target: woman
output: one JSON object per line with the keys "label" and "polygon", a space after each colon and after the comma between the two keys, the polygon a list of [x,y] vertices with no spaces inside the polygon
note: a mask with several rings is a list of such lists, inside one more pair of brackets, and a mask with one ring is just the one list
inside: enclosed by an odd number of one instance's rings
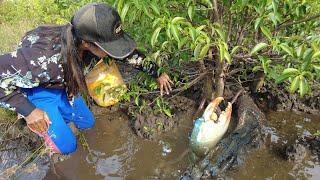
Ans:
{"label": "woman", "polygon": [[[136,60],[129,59],[125,59],[135,51],[135,42],[126,34],[122,31],[120,18],[117,12],[112,8],[103,4],[92,3],[81,8],[73,17],[71,23],[64,26],[41,26],[27,33],[19,45],[16,51],[6,54],[0,56],[0,102],[2,106],[13,110],[25,117],[28,127],[34,132],[44,138],[47,146],[57,153],[68,154],[76,151],[76,139],[74,135],[67,124],[72,121],[78,129],[87,129],[92,127],[95,121],[92,112],[91,113],[80,94],[87,93],[87,87],[85,83],[84,72],[84,68],[91,64],[97,60],[107,56],[117,59],[121,59],[132,65],[145,71],[155,77],[157,74],[157,66],[153,64],[146,68],[142,67],[140,58]],[[170,83],[172,83],[169,77],[164,73],[157,80],[159,84],[161,93],[164,89],[168,94],[171,90]]]}

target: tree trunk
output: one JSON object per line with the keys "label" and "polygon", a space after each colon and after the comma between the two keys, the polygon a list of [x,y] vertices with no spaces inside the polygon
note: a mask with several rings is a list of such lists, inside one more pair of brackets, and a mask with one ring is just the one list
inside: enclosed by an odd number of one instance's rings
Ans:
{"label": "tree trunk", "polygon": [[[224,91],[224,76],[225,76],[224,72],[224,68],[225,64],[223,60],[222,62],[219,57],[220,57],[219,53],[217,51],[215,59],[216,60],[216,64],[214,76],[215,90],[214,95],[213,93],[212,98],[221,97],[223,97]],[[213,6],[212,16],[210,17],[213,17],[212,21],[217,23],[221,24],[221,20],[219,14],[218,4],[217,0],[213,0],[212,3],[214,7]]]}

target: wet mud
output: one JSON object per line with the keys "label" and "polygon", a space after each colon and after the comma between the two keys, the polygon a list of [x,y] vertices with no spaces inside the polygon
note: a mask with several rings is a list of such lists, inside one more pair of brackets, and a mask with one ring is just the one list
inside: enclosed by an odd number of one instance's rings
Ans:
{"label": "wet mud", "polygon": [[[77,152],[62,161],[56,162],[53,169],[47,155],[35,156],[30,159],[28,163],[24,163],[41,145],[41,141],[26,130],[12,130],[11,135],[1,140],[1,149],[0,153],[1,161],[0,170],[2,177],[14,174],[16,179],[99,179],[179,179],[183,173],[195,161],[190,153],[177,161],[177,158],[189,148],[189,137],[192,127],[195,109],[191,100],[178,99],[173,102],[186,109],[176,109],[180,114],[173,117],[175,123],[166,130],[157,132],[151,139],[139,136],[132,125],[134,120],[128,113],[126,106],[120,105],[109,108],[93,108],[97,121],[93,129],[84,132],[85,141],[79,139]],[[266,115],[266,125],[262,130],[265,143],[260,148],[250,151],[244,151],[244,159],[238,158],[240,166],[231,167],[219,176],[224,178],[239,179],[297,179],[320,179],[319,150],[319,137],[312,135],[320,129],[320,117],[306,114],[298,114],[291,112],[277,112],[269,111]],[[22,141],[12,138],[19,136],[28,138]],[[24,166],[19,166],[23,162]]]}
{"label": "wet mud", "polygon": [[192,100],[182,96],[176,96],[167,100],[171,106],[171,110],[174,117],[170,117],[162,112],[157,111],[157,107],[156,103],[151,103],[151,99],[146,102],[153,105],[146,107],[143,111],[139,112],[139,107],[131,105],[128,110],[130,124],[133,130],[139,137],[149,139],[156,139],[161,134],[169,131],[178,126],[179,126],[179,121],[181,121],[180,117],[184,118],[184,114],[190,114],[194,111],[196,107],[196,103]]}
{"label": "wet mud", "polygon": [[0,126],[1,132],[0,147],[0,179],[19,179],[23,178],[32,179],[41,179],[45,177],[50,170],[50,164],[49,157],[44,151],[41,139],[35,134],[30,132],[26,126],[23,120],[17,120],[14,126]]}

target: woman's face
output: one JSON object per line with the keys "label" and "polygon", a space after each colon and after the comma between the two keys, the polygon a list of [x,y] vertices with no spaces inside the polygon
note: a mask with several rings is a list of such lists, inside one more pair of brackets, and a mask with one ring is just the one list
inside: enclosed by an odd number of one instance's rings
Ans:
{"label": "woman's face", "polygon": [[107,56],[107,53],[94,44],[89,42],[83,41],[82,40],[82,44],[80,46],[81,49],[84,50],[90,51],[91,53],[101,58],[103,58]]}

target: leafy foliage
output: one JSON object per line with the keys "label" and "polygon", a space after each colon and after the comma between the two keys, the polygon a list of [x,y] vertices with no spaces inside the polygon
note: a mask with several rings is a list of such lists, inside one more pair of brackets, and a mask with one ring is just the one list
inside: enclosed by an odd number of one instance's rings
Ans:
{"label": "leafy foliage", "polygon": [[[266,75],[267,79],[286,86],[289,93],[299,93],[301,97],[310,94],[318,88],[320,76],[320,56],[319,15],[318,11],[320,3],[316,1],[306,0],[262,0],[258,1],[252,0],[222,0],[218,1],[200,0],[177,0],[173,1],[163,0],[100,0],[94,2],[103,2],[114,6],[118,11],[125,25],[125,29],[138,43],[138,48],[147,54],[147,61],[154,61],[161,67],[158,73],[169,72],[172,78],[177,81],[179,74],[176,70],[183,63],[209,59],[210,53],[214,55],[214,61],[225,62],[228,67],[235,65],[242,61],[246,62],[249,57],[254,65],[247,66],[247,71],[263,71]],[[91,1],[87,0],[16,0],[1,2],[0,11],[0,23],[5,24],[15,24],[27,19],[34,26],[44,23],[64,24],[68,22],[76,9]],[[154,91],[157,87],[155,81],[144,77],[143,83],[131,85],[131,91],[125,99],[134,98],[139,105],[144,103],[139,101],[140,94],[150,90]],[[218,20],[215,14],[216,9],[218,13]],[[217,1],[217,8],[213,3]]]}

